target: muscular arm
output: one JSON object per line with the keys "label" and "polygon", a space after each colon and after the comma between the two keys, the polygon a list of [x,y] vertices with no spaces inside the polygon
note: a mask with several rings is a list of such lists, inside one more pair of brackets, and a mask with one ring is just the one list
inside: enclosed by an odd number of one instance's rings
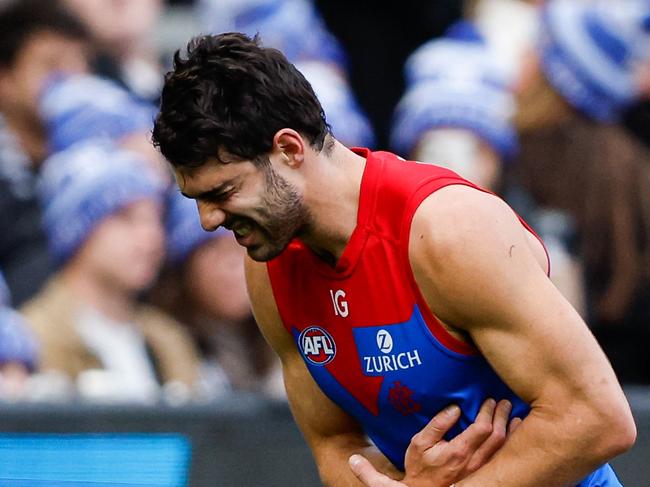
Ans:
{"label": "muscular arm", "polygon": [[410,237],[409,255],[416,279],[431,309],[449,328],[466,331],[501,378],[523,399],[531,405],[531,412],[501,450],[483,467],[456,485],[464,487],[494,485],[520,487],[573,485],[601,464],[630,447],[635,439],[635,428],[629,407],[609,363],[578,314],[552,285],[534,254],[534,245],[512,211],[499,198],[462,186],[450,186],[435,193],[422,203],[413,220]]}
{"label": "muscular arm", "polygon": [[310,375],[290,336],[284,328],[275,304],[265,264],[256,263],[247,258],[246,267],[247,283],[256,321],[265,337],[281,359],[286,390],[293,415],[313,453],[323,483],[328,486],[363,486],[347,466],[349,457],[355,453],[361,453],[373,463],[377,469],[398,479],[402,476],[376,448],[370,445],[357,422],[338,407],[322,392]]}

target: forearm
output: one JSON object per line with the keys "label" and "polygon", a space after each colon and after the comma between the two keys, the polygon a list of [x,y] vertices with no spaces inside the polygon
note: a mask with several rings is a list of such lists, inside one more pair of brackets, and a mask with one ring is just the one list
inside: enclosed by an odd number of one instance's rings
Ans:
{"label": "forearm", "polygon": [[320,453],[316,455],[316,459],[321,479],[323,483],[326,487],[362,487],[365,485],[357,479],[348,465],[349,457],[354,454],[361,454],[371,462],[376,469],[391,478],[397,480],[403,479],[404,473],[398,470],[390,462],[375,446],[363,445],[341,447],[340,445],[330,445],[330,448],[321,448]]}
{"label": "forearm", "polygon": [[461,481],[456,483],[456,487],[483,487],[487,485],[505,487],[556,487],[573,486],[613,456],[619,453],[615,441],[610,441],[607,435],[616,435],[606,420],[601,424],[589,411],[577,409],[572,412],[542,411],[534,409],[501,449],[490,461],[473,474]]}

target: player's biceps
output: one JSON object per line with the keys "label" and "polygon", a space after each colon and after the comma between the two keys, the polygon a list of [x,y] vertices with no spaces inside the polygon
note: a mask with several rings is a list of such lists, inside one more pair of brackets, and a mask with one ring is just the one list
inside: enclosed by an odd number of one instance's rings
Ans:
{"label": "player's biceps", "polygon": [[534,338],[521,331],[516,331],[486,326],[475,329],[471,334],[473,341],[500,378],[523,400],[530,403],[539,397],[540,389],[544,387],[543,382],[550,379],[545,361],[541,358],[539,338]]}
{"label": "player's biceps", "polygon": [[590,331],[577,313],[554,288],[549,290],[540,289],[538,302],[524,310],[516,310],[516,319],[505,323],[502,330],[496,327],[485,327],[476,331],[473,335],[486,357],[497,371],[504,370],[516,377],[528,378],[541,386],[538,379],[546,379],[550,384],[554,380],[561,380],[567,387],[584,388],[590,382],[589,378],[597,370],[601,370],[606,364],[604,357]]}

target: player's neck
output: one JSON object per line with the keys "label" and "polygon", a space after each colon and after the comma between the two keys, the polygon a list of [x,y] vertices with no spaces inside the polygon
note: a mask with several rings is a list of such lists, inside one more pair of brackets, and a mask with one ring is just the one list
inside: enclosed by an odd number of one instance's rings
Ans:
{"label": "player's neck", "polygon": [[300,238],[307,245],[319,256],[332,265],[340,258],[356,226],[361,181],[365,165],[365,159],[351,151],[336,140],[330,154],[319,154],[319,164],[314,164],[307,185],[306,202],[313,219],[309,231]]}

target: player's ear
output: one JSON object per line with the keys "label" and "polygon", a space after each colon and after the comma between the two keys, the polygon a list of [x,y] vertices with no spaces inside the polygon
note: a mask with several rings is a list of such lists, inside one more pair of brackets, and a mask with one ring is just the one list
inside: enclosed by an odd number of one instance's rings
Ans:
{"label": "player's ear", "polygon": [[292,167],[299,167],[304,162],[305,152],[305,142],[300,134],[295,130],[287,128],[279,129],[276,133],[273,140],[273,153],[279,155],[279,161]]}

